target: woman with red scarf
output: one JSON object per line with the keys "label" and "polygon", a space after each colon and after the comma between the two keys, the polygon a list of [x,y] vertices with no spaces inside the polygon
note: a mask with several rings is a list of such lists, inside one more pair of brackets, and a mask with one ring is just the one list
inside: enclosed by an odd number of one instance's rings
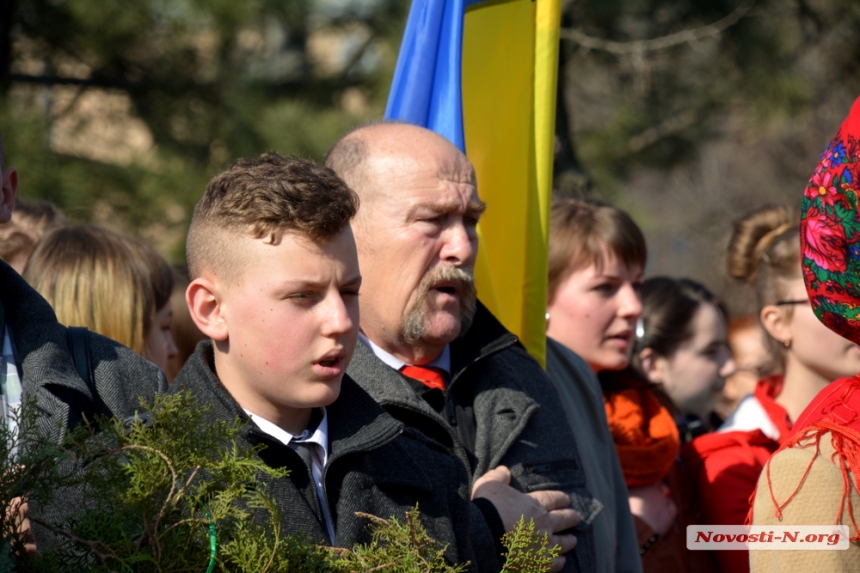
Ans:
{"label": "woman with red scarf", "polygon": [[[860,560],[860,527],[860,501],[858,477],[860,470],[860,378],[856,377],[859,367],[843,378],[824,388],[797,418],[791,433],[782,442],[780,448],[767,464],[758,481],[751,518],[754,525],[824,525],[839,524],[848,526],[851,543],[848,551],[754,551],[750,553],[751,569],[755,572],[818,569],[828,571],[856,571]],[[803,276],[812,310],[828,328],[856,344],[860,341],[860,215],[857,192],[860,175],[860,102],[859,98],[823,155],[806,189],[803,200],[800,230]]]}
{"label": "woman with red scarf", "polygon": [[[814,316],[806,292],[800,266],[799,213],[786,206],[776,206],[759,210],[737,222],[729,246],[728,269],[732,276],[753,285],[759,305],[759,316],[767,335],[771,353],[782,362],[784,375],[765,378],[759,381],[754,393],[742,400],[735,411],[716,432],[696,439],[682,454],[686,470],[695,489],[695,495],[700,513],[698,523],[713,525],[743,525],[749,511],[749,500],[765,462],[789,437],[793,423],[817,393],[835,379],[860,371],[860,347],[824,327]],[[748,571],[748,553],[741,551],[715,551],[712,555],[720,571],[727,573]]]}

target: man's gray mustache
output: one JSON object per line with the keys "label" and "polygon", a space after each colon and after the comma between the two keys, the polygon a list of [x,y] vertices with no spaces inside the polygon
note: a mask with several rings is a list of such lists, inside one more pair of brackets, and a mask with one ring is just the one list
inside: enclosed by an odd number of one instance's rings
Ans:
{"label": "man's gray mustache", "polygon": [[437,267],[425,274],[418,286],[418,295],[414,306],[406,311],[406,318],[402,334],[405,341],[416,342],[421,339],[424,333],[427,311],[427,296],[434,286],[442,282],[453,281],[460,283],[460,334],[465,333],[472,324],[477,304],[476,292],[473,274],[459,267],[448,265]]}

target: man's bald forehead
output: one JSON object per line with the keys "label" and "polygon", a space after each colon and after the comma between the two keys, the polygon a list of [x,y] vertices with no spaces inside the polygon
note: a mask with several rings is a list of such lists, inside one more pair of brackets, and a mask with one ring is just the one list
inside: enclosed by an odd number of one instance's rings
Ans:
{"label": "man's bald forehead", "polygon": [[408,149],[421,148],[429,144],[445,148],[454,153],[460,153],[459,149],[442,136],[424,127],[403,123],[379,123],[365,126],[354,131],[345,138],[358,138],[368,146],[368,152],[385,154],[389,153],[394,154],[401,153]]}
{"label": "man's bald forehead", "polygon": [[375,172],[390,159],[400,162],[402,167],[407,167],[411,160],[418,169],[431,157],[435,158],[442,155],[457,161],[461,160],[471,168],[464,154],[444,137],[426,128],[406,123],[391,122],[367,125],[350,132],[335,143],[326,155],[325,164],[334,170],[358,193],[364,197],[376,187],[368,181],[374,178]]}

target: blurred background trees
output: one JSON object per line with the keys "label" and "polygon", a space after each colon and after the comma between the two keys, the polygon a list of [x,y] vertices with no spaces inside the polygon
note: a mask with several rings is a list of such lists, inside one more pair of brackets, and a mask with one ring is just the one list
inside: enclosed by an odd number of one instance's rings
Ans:
{"label": "blurred background trees", "polygon": [[183,258],[184,233],[191,211],[210,177],[235,159],[271,150],[319,159],[337,136],[356,124],[381,115],[409,3],[401,0],[85,0],[14,0],[4,8],[13,25],[3,25],[6,61],[0,63],[0,114],[9,163],[20,168],[22,197],[48,198],[64,208],[73,220],[92,222],[143,236],[175,261]]}
{"label": "blurred background trees", "polygon": [[[6,138],[8,162],[21,170],[21,196],[50,199],[65,209],[73,220],[92,222],[143,236],[176,262],[183,258],[183,240],[189,214],[210,176],[235,159],[268,150],[320,159],[328,146],[347,128],[382,115],[410,0],[7,0],[0,9],[0,125]],[[860,90],[860,4],[854,0],[566,0],[563,5],[556,185],[559,193],[582,193],[607,199],[630,211],[646,232],[650,249],[649,274],[688,275],[732,294],[722,271],[722,246],[732,220],[755,207],[774,202],[798,203],[801,191],[817,159]]]}
{"label": "blurred background trees", "polygon": [[576,0],[565,2],[561,59],[562,121],[559,130],[576,152],[556,161],[556,184],[561,192],[582,191],[607,198],[630,212],[644,230],[649,244],[649,273],[696,277],[725,294],[737,313],[749,310],[748,294],[725,278],[724,251],[732,221],[753,209],[769,203],[788,203],[799,207],[801,194],[822,152],[860,91],[860,3],[852,0]]}

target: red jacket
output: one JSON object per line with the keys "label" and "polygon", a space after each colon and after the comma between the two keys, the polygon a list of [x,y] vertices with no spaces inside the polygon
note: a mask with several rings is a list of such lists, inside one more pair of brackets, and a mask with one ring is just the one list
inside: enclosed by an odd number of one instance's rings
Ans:
{"label": "red jacket", "polygon": [[[754,396],[746,398],[757,402],[748,404],[745,412],[751,412],[752,419],[746,419],[739,425],[748,427],[760,426],[754,429],[715,432],[697,438],[682,450],[682,460],[688,482],[693,490],[699,513],[698,522],[702,524],[721,525],[741,525],[745,523],[749,510],[749,499],[754,492],[760,474],[766,462],[791,432],[791,423],[785,410],[774,401],[783,387],[781,377],[769,377],[759,381]],[[712,555],[720,571],[724,573],[743,573],[749,571],[749,557],[746,551],[714,551]]]}

